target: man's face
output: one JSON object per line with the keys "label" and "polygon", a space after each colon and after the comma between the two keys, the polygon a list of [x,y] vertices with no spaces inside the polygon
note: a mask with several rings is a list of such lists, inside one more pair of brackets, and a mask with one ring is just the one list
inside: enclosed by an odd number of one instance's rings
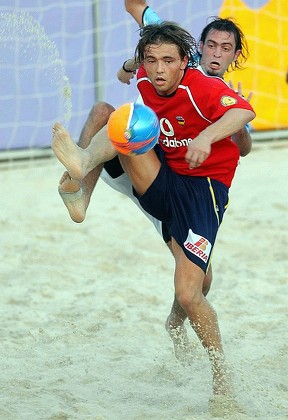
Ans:
{"label": "man's face", "polygon": [[144,65],[147,75],[158,94],[162,96],[167,96],[173,93],[177,88],[182,78],[188,62],[188,58],[181,59],[177,46],[174,44],[161,43],[163,44],[152,44],[146,47]]}
{"label": "man's face", "polygon": [[208,32],[204,45],[201,41],[200,46],[200,53],[202,54],[200,64],[206,74],[213,76],[223,77],[223,75],[228,68],[231,63],[237,59],[241,51],[239,50],[235,51],[236,45],[234,35],[233,33],[226,32],[213,29]]}

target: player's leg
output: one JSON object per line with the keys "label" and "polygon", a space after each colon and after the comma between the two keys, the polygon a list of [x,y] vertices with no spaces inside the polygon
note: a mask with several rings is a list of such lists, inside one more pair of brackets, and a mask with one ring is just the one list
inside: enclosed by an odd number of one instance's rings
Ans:
{"label": "player's leg", "polygon": [[84,149],[78,146],[72,139],[68,131],[57,121],[54,125],[52,130],[53,134],[51,147],[58,160],[64,165],[71,179],[78,180],[80,184],[85,177],[94,169],[99,165],[114,158],[117,153],[110,141],[107,132],[107,127],[106,125],[99,130],[91,140],[88,146]]}
{"label": "player's leg", "polygon": [[[143,195],[156,177],[160,168],[160,162],[156,163],[152,160],[152,156],[155,156],[156,162],[158,158],[156,155],[147,156],[152,152],[149,152],[144,155],[131,158],[123,156],[120,156],[121,163],[126,173],[129,175],[136,190],[139,195]],[[173,341],[176,355],[182,362],[187,363],[188,360],[187,353],[190,352],[190,348],[185,327],[184,326],[184,322],[187,317],[190,319],[186,308],[183,306],[176,293],[174,302],[169,316],[166,323],[166,327]],[[202,270],[197,266],[188,260],[179,246],[172,246],[172,252],[177,263],[179,253],[181,252],[187,261],[187,269],[191,270],[191,276],[193,276],[194,266],[201,275],[201,280],[199,283],[198,287],[204,302],[204,306],[210,307],[202,293],[208,293],[212,278],[212,273],[211,268],[206,277]],[[216,350],[221,352],[220,346],[214,346],[218,349]],[[193,290],[190,297],[193,301]],[[187,272],[186,274],[189,280],[189,273]],[[189,289],[186,294],[189,296]],[[211,308],[212,316],[214,313]],[[149,174],[151,178],[150,178],[146,175]]]}
{"label": "player's leg", "polygon": [[92,138],[89,146],[85,149],[80,148],[72,139],[69,132],[58,122],[56,122],[52,129],[53,134],[51,147],[58,160],[63,164],[71,177],[79,181],[82,181],[90,171],[94,169],[97,165],[113,158],[117,153],[110,141],[107,134],[107,127],[105,126]]}
{"label": "player's leg", "polygon": [[147,190],[151,185],[155,179],[161,167],[160,160],[153,149],[145,153],[140,155],[131,155],[127,156],[125,155],[119,154],[120,163],[126,173],[130,179],[133,186],[137,192],[138,196],[142,196]]}
{"label": "player's leg", "polygon": [[131,181],[128,176],[123,170],[117,155],[116,157],[108,162],[106,162],[100,176],[103,181],[109,186],[116,191],[119,192],[129,198],[153,224],[157,231],[163,239],[162,226],[162,222],[149,214],[143,208],[140,204],[138,200],[133,193],[133,189]]}
{"label": "player's leg", "polygon": [[[189,363],[191,354],[191,346],[188,337],[186,328],[184,324],[187,318],[187,314],[181,306],[178,301],[175,294],[173,303],[169,314],[166,320],[165,327],[173,343],[175,356],[178,360],[184,364]],[[202,292],[205,297],[208,293],[211,285],[212,279],[212,267],[210,264],[208,271],[205,275],[203,282],[202,288]],[[167,244],[171,249],[171,240]]]}
{"label": "player's leg", "polygon": [[188,259],[179,245],[172,238],[172,243],[173,253],[175,257],[175,295],[180,305],[186,313],[193,329],[197,335],[200,341],[207,352],[211,362],[213,378],[213,390],[215,394],[223,394],[231,392],[231,385],[227,375],[227,371],[218,322],[216,313],[205,297],[202,292],[204,277],[204,273],[201,268]]}
{"label": "player's leg", "polygon": [[[86,211],[88,207],[92,193],[99,178],[103,165],[101,162],[80,182],[80,181],[72,179],[66,170],[60,180],[58,190],[69,213],[72,220],[78,223],[82,222],[85,219]],[[84,149],[88,147],[92,138],[106,125],[110,115],[115,110],[112,106],[104,102],[101,102],[93,106],[83,127],[78,144],[82,148]]]}
{"label": "player's leg", "polygon": [[[139,208],[147,218],[151,221],[171,252],[172,254],[171,239],[166,225],[146,212],[140,204],[138,199],[134,196],[131,181],[120,165],[118,156],[106,164],[101,174],[101,179],[108,185],[115,190],[123,194],[132,200]],[[183,355],[183,349],[187,354],[185,347],[189,346],[186,330],[184,326],[184,322],[187,318],[187,316],[175,297],[169,316],[167,318],[165,326],[173,342],[176,357],[186,363],[186,356]],[[207,295],[211,285],[212,279],[212,267],[210,265],[207,273],[204,278],[202,291],[205,297]],[[114,163],[118,159],[118,164]]]}

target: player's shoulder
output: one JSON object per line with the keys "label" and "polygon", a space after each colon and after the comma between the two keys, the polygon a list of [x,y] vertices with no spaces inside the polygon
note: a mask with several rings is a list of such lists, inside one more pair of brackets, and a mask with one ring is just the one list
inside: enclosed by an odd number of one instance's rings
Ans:
{"label": "player's shoulder", "polygon": [[201,67],[199,66],[195,68],[189,67],[185,70],[185,75],[182,81],[185,83],[195,82],[197,79],[197,82],[203,81],[205,80],[206,82],[206,75],[201,71]]}
{"label": "player's shoulder", "polygon": [[228,88],[230,89],[228,84],[221,78],[220,77],[207,75],[203,70],[201,66],[199,66],[195,68],[187,68],[185,76],[186,77],[182,80],[185,81],[185,84],[201,84],[201,86],[205,86],[207,89],[214,88],[226,89]]}
{"label": "player's shoulder", "polygon": [[194,72],[197,77],[204,79],[208,82],[206,83],[215,83],[223,85],[228,86],[224,79],[218,76],[215,76],[207,75],[204,71],[200,65],[199,65],[194,69],[191,70],[197,70]]}

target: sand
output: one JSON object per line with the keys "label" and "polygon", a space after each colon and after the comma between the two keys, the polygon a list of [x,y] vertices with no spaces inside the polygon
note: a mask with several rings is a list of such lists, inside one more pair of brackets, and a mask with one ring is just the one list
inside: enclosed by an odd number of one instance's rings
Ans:
{"label": "sand", "polygon": [[[195,348],[191,367],[184,367],[175,359],[172,344],[164,326],[173,298],[173,259],[153,227],[130,200],[113,191],[101,181],[96,188],[85,222],[79,225],[72,222],[57,192],[58,181],[63,171],[61,164],[54,158],[1,165],[1,263],[0,268],[1,290],[1,380],[0,419],[47,419],[156,420],[209,419],[213,417],[207,406],[211,393],[211,374],[208,360],[191,329],[188,334]],[[258,143],[249,156],[241,160],[231,191],[231,202],[220,231],[213,259],[214,279],[208,298],[217,311],[228,362],[233,368],[237,400],[245,410],[245,414],[230,414],[232,419],[288,419],[287,330],[287,237],[288,215],[287,183],[288,142]]]}

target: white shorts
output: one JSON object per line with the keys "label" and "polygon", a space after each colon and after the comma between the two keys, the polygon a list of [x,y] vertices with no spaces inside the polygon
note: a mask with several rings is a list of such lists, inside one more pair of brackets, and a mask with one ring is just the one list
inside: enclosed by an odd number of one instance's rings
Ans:
{"label": "white shorts", "polygon": [[103,181],[112,188],[130,198],[139,208],[143,213],[154,225],[158,232],[162,236],[162,222],[152,216],[143,209],[140,204],[137,198],[133,195],[132,185],[130,180],[126,173],[124,173],[116,178],[112,178],[104,168],[103,169],[100,176]]}

